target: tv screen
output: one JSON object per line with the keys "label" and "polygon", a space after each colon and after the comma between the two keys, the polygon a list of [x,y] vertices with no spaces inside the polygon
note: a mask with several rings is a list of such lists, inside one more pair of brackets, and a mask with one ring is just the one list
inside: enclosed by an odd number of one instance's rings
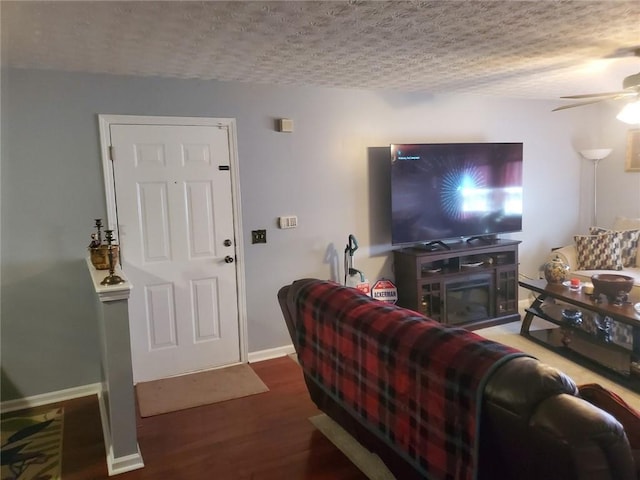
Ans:
{"label": "tv screen", "polygon": [[392,245],[401,245],[426,243],[464,237],[488,238],[498,234],[522,231],[522,181],[523,143],[443,143],[439,144],[391,144],[391,199]]}

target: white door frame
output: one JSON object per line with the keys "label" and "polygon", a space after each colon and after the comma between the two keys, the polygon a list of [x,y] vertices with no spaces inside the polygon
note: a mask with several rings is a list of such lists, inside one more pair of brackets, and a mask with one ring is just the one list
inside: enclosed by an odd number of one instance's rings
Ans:
{"label": "white door frame", "polygon": [[240,351],[240,358],[242,363],[248,363],[248,346],[246,300],[244,265],[244,254],[241,218],[240,187],[237,148],[236,125],[235,118],[183,117],[155,116],[121,115],[110,115],[98,114],[101,151],[107,210],[107,225],[104,229],[111,229],[117,232],[117,215],[113,165],[110,158],[110,126],[114,124],[129,125],[214,126],[227,128],[229,132],[230,143],[229,147],[232,201],[233,207],[234,229],[236,253],[236,273]]}

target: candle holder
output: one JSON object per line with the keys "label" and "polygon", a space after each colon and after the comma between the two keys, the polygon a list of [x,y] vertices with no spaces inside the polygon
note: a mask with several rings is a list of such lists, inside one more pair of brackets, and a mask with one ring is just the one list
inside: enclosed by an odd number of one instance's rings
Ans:
{"label": "candle holder", "polygon": [[101,232],[102,224],[102,220],[100,219],[95,219],[95,225],[97,232],[97,236],[95,240],[97,241],[98,245],[101,245],[102,243],[102,236]]}
{"label": "candle holder", "polygon": [[[108,270],[110,266],[108,257],[109,249],[108,245],[102,243],[102,219],[95,219],[95,223],[96,233],[91,233],[91,241],[88,248],[92,265],[98,270]],[[119,245],[112,245],[113,265],[118,264],[119,260]]]}
{"label": "candle holder", "polygon": [[126,282],[119,276],[114,274],[115,267],[114,256],[114,246],[112,245],[113,237],[112,235],[113,231],[111,230],[105,230],[105,237],[107,242],[107,246],[109,269],[109,275],[102,280],[101,285],[116,285]]}
{"label": "candle holder", "polygon": [[101,229],[102,224],[101,223],[101,219],[95,219],[95,225],[97,232],[98,233],[95,233],[91,234],[91,241],[89,245],[90,250],[91,249],[98,248],[100,247],[102,242]]}

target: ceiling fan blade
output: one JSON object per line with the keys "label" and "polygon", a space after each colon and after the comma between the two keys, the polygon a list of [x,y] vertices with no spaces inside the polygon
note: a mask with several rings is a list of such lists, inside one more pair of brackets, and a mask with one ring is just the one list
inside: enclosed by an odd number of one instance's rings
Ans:
{"label": "ceiling fan blade", "polygon": [[622,47],[614,51],[610,54],[603,57],[603,58],[608,59],[613,59],[627,57],[632,56],[636,56],[640,57],[640,45],[635,45],[637,46]]}
{"label": "ceiling fan blade", "polygon": [[635,94],[635,92],[621,91],[617,92],[611,92],[591,94],[585,94],[565,96],[559,98],[574,99],[590,98],[605,97],[617,97],[631,95]]}
{"label": "ceiling fan blade", "polygon": [[592,104],[607,100],[607,98],[599,98],[601,99],[597,99],[583,102],[575,103],[558,107],[552,110],[552,111],[556,111],[577,107]]}

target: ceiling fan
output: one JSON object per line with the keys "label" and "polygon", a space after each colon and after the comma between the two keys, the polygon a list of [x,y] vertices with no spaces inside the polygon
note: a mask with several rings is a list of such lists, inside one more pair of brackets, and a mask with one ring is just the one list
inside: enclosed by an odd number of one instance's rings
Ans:
{"label": "ceiling fan", "polygon": [[[623,91],[565,96],[560,98],[566,99],[585,100],[579,102],[561,106],[554,109],[551,111],[557,111],[596,103],[607,100],[629,99],[632,103],[628,103],[618,115],[617,118],[626,123],[640,123],[640,72],[623,78]],[[622,56],[621,54],[630,53],[640,58],[640,47],[634,47],[618,50],[615,55],[608,56],[611,58]]]}

